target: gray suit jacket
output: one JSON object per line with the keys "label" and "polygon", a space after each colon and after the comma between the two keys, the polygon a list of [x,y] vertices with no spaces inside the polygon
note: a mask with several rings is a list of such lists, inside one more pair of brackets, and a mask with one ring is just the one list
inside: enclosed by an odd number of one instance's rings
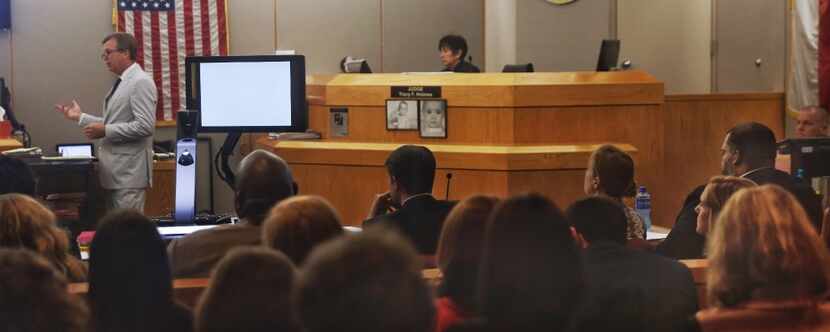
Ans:
{"label": "gray suit jacket", "polygon": [[155,114],[157,98],[157,90],[152,78],[142,70],[136,62],[122,73],[120,83],[108,101],[104,103],[103,117],[98,117],[83,113],[78,124],[83,127],[95,122],[103,122],[105,126],[105,135],[98,146],[99,176],[102,187],[108,189],[135,189],[151,187],[152,175],[152,138],[155,127]]}

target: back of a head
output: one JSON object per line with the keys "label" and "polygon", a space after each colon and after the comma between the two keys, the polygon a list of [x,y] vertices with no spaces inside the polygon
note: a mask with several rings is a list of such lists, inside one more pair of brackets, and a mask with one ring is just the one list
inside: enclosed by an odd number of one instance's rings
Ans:
{"label": "back of a head", "polygon": [[196,310],[196,331],[202,332],[213,331],[300,331],[299,324],[292,300],[295,283],[295,268],[289,259],[281,253],[267,248],[257,247],[239,247],[231,250],[217,265],[213,272],[210,285],[201,298]]}
{"label": "back of a head", "polygon": [[627,218],[623,206],[619,202],[606,198],[597,196],[579,200],[571,205],[566,212],[568,219],[573,225],[577,232],[583,236],[589,243],[602,242],[613,242],[624,246],[626,242]]}
{"label": "back of a head", "polygon": [[618,198],[625,196],[633,196],[636,190],[634,182],[634,164],[632,159],[627,153],[612,145],[603,145],[593,152],[591,159],[591,165],[594,176],[598,177],[600,189],[607,195],[611,197]]}
{"label": "back of a head", "polygon": [[435,176],[436,162],[434,155],[430,150],[423,146],[409,145],[403,145],[392,152],[386,160],[385,165],[390,176],[395,177],[399,186],[403,187],[407,194],[431,193]]}
{"label": "back of a head", "polygon": [[94,318],[98,324],[111,327],[111,324],[133,324],[135,320],[142,320],[151,312],[164,312],[172,304],[172,279],[164,244],[154,224],[146,217],[134,210],[116,210],[105,216],[100,222],[90,248],[89,273],[89,297]]}
{"label": "back of a head", "polygon": [[13,248],[24,248],[37,252],[46,258],[60,271],[72,281],[81,281],[85,278],[86,272],[82,264],[68,254],[69,241],[66,233],[55,225],[55,216],[48,208],[29,196],[15,193],[0,195],[0,247]]}
{"label": "back of a head", "polygon": [[459,35],[449,34],[451,35],[446,35],[439,40],[438,50],[444,49],[448,49],[455,53],[460,53],[460,59],[465,59],[468,52],[468,46],[467,42],[465,38]]}
{"label": "back of a head", "polygon": [[289,257],[296,265],[301,265],[313,248],[324,242],[343,234],[343,229],[338,214],[326,200],[318,196],[295,196],[282,201],[272,208],[263,225],[262,236],[262,243],[266,246],[280,251]]}
{"label": "back of a head", "polygon": [[397,233],[382,229],[374,229],[352,236],[341,237],[314,250],[305,263],[299,290],[299,312],[306,329],[311,332],[344,331],[379,332],[384,331],[423,332],[432,330],[435,311],[429,289],[421,275],[422,264],[413,247]]}
{"label": "back of a head", "polygon": [[0,156],[0,183],[0,194],[17,193],[33,196],[35,193],[35,181],[34,174],[27,164],[20,160],[1,155]]}
{"label": "back of a head", "polygon": [[75,297],[66,290],[67,284],[66,279],[57,271],[42,257],[30,251],[17,249],[0,249],[0,331],[31,331],[56,332],[60,331],[77,332],[86,331],[86,321],[88,313],[79,298]]}
{"label": "back of a head", "polygon": [[440,237],[436,254],[437,264],[442,273],[443,277],[440,291],[442,296],[447,296],[453,299],[454,303],[469,313],[475,306],[475,294],[487,220],[498,202],[498,198],[486,196],[476,195],[459,202],[451,211],[445,220]]}
{"label": "back of a head", "polygon": [[709,263],[707,281],[709,302],[714,306],[725,307],[736,306],[750,300],[810,300],[816,302],[825,299],[830,292],[830,256],[811,224],[806,213],[792,194],[774,184],[740,190],[729,199],[719,216],[708,244]]}
{"label": "back of a head", "polygon": [[273,153],[263,150],[255,150],[243,159],[240,164],[236,187],[236,197],[237,215],[254,224],[260,224],[272,206],[278,202],[295,194],[295,184],[288,165],[285,161]]}
{"label": "back of a head", "polygon": [[555,204],[540,194],[524,194],[509,198],[497,206],[488,223],[485,239],[479,289],[481,312],[491,325],[501,329],[524,330],[562,330],[569,320],[583,289],[583,269],[579,252],[570,233],[570,229],[564,216]]}
{"label": "back of a head", "polygon": [[777,148],[775,135],[771,129],[764,125],[756,122],[749,122],[740,124],[730,129],[727,133],[728,137],[727,144],[730,148],[739,152],[742,160],[740,162],[750,167],[750,169],[770,166],[774,163],[776,156]]}

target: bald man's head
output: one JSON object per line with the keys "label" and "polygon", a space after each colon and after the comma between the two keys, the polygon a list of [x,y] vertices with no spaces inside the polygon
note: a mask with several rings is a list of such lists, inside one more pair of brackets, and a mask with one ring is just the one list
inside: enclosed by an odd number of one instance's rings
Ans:
{"label": "bald man's head", "polygon": [[828,121],[830,121],[830,117],[826,109],[816,106],[807,106],[800,110],[797,117],[796,136],[798,138],[803,138],[828,137]]}
{"label": "bald man's head", "polygon": [[297,186],[285,161],[273,153],[262,150],[255,150],[242,160],[239,168],[236,189],[236,209],[238,216],[253,224],[261,224],[264,218],[271,207],[280,201],[295,194],[297,190]]}

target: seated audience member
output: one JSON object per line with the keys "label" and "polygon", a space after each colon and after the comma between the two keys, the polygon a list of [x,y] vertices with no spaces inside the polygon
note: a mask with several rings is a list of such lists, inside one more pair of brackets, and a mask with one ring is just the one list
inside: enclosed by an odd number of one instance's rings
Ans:
{"label": "seated audience member", "polygon": [[31,197],[20,194],[5,194],[0,196],[0,247],[28,249],[38,253],[45,257],[49,262],[71,282],[80,282],[86,280],[86,267],[77,259],[69,253],[69,240],[67,234],[56,225],[55,215],[46,207]]}
{"label": "seated audience member", "polygon": [[592,197],[577,201],[568,208],[567,215],[576,230],[575,237],[584,249],[583,261],[585,269],[586,289],[575,323],[576,331],[677,331],[686,326],[686,322],[698,309],[698,297],[692,274],[686,266],[676,261],[640,250],[626,248],[626,219],[624,208],[619,202],[601,197]]}
{"label": "seated audience member", "polygon": [[[634,180],[634,164],[632,158],[625,152],[611,145],[603,145],[593,152],[590,157],[584,180],[584,190],[587,195],[604,196],[623,204],[622,198],[634,196],[636,192],[636,186]],[[645,239],[644,221],[632,208],[625,206],[627,221],[626,239]]]}
{"label": "seated audience member", "polygon": [[27,250],[0,249],[0,330],[4,331],[59,332],[85,332],[88,312],[81,299],[74,296],[67,291],[67,282],[63,275],[54,269],[52,264],[41,256]]}
{"label": "seated audience member", "polygon": [[[722,159],[721,164],[722,175],[737,176],[751,180],[759,185],[768,184],[777,184],[794,195],[808,214],[812,223],[818,231],[821,224],[821,203],[820,199],[809,185],[790,175],[774,168],[776,153],[776,141],[774,133],[767,127],[762,124],[754,122],[750,122],[737,125],[728,131],[721,148]],[[657,251],[661,254],[679,259],[694,258],[701,258],[704,237],[696,232],[697,214],[694,210],[699,203],[699,198],[703,190],[703,186],[699,186],[688,195],[672,229],[667,238],[657,247]]]}
{"label": "seated audience member", "polygon": [[135,210],[117,210],[110,213],[102,219],[90,247],[88,300],[90,304],[92,316],[91,328],[97,332],[117,331],[121,332],[138,331],[162,331],[179,332],[192,330],[192,319],[190,311],[181,305],[174,302],[170,269],[163,241],[152,221]]}
{"label": "seated audience member", "polygon": [[423,146],[405,145],[393,151],[386,160],[385,164],[389,177],[390,188],[388,192],[378,195],[372,205],[368,220],[364,221],[363,226],[386,225],[391,226],[398,230],[413,243],[420,254],[435,254],[438,240],[444,220],[454,204],[449,202],[436,200],[431,194],[435,175],[436,161],[431,151]]}
{"label": "seated audience member", "polygon": [[478,291],[480,320],[469,322],[463,325],[451,327],[448,331],[562,331],[568,326],[581,297],[584,288],[582,259],[570,232],[570,228],[563,214],[553,202],[538,194],[525,194],[512,197],[498,204],[487,223],[479,279]]}
{"label": "seated audience member", "polygon": [[295,265],[301,265],[313,248],[322,243],[344,233],[338,214],[328,201],[318,196],[296,196],[284,200],[277,204],[271,211],[263,224],[262,243],[266,246],[281,252],[290,258]]}
{"label": "seated audience member", "polygon": [[709,258],[707,274],[707,297],[712,307],[697,314],[696,321],[702,331],[830,331],[830,306],[826,302],[830,287],[830,257],[826,248],[821,242],[804,209],[790,193],[773,184],[739,191],[727,202],[718,219],[707,243]]}
{"label": "seated audience member", "polygon": [[706,236],[710,233],[723,207],[732,195],[741,189],[754,187],[758,185],[749,179],[730,176],[715,176],[709,180],[700,197],[700,202],[695,209],[697,216],[696,232],[701,235]]}
{"label": "seated audience member", "polygon": [[34,174],[28,165],[21,160],[0,155],[0,194],[17,193],[34,196],[36,184]]}
{"label": "seated audience member", "polygon": [[212,274],[210,285],[202,296],[196,310],[195,330],[199,332],[222,331],[232,331],[261,332],[272,331],[289,332],[301,330],[292,299],[296,275],[294,266],[284,254],[263,247],[239,247],[231,250],[217,265]]}
{"label": "seated audience member", "polygon": [[795,133],[797,138],[824,138],[828,137],[828,125],[830,125],[830,116],[825,108],[817,106],[807,106],[800,109],[797,116]]}
{"label": "seated audience member", "polygon": [[345,236],[326,243],[314,250],[304,264],[298,291],[298,308],[302,323],[308,332],[358,331],[365,332],[397,331],[402,332],[425,332],[433,330],[435,310],[429,288],[421,275],[421,261],[410,244],[394,232],[375,229],[352,236]]}
{"label": "seated audience member", "polygon": [[261,241],[261,225],[270,209],[278,202],[295,194],[297,189],[287,163],[273,153],[262,150],[255,150],[241,161],[236,184],[235,199],[235,209],[242,222],[236,224],[219,226],[196,232],[182,238],[171,241],[167,249],[173,274],[175,278],[207,277],[214,266],[230,248],[242,245],[259,245]]}
{"label": "seated audience member", "polygon": [[499,201],[497,198],[479,195],[470,197],[462,201],[454,207],[445,221],[439,242],[436,256],[439,268],[442,273],[443,279],[438,291],[440,297],[436,301],[437,314],[436,331],[444,331],[450,326],[465,319],[471,318],[475,312],[477,281],[486,224],[490,214]]}
{"label": "seated audience member", "polygon": [[468,52],[468,47],[466,39],[459,35],[445,35],[439,42],[438,49],[440,52],[440,57],[442,64],[446,67],[441,71],[447,71],[461,73],[479,73],[480,69],[471,63],[466,61],[465,62]]}

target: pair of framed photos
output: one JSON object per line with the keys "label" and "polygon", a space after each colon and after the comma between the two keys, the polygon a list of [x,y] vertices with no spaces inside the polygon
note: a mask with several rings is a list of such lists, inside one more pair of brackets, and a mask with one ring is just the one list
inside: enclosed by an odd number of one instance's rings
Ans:
{"label": "pair of framed photos", "polygon": [[447,138],[447,102],[443,99],[428,99],[424,100],[406,99],[388,99],[386,102],[386,129],[391,131],[396,130],[409,130],[413,131],[418,130],[422,138]]}

